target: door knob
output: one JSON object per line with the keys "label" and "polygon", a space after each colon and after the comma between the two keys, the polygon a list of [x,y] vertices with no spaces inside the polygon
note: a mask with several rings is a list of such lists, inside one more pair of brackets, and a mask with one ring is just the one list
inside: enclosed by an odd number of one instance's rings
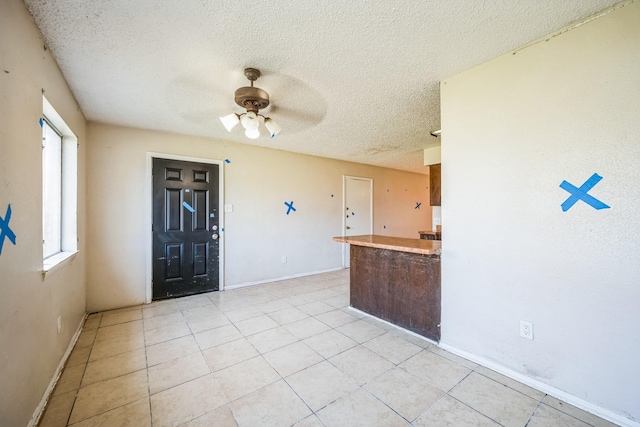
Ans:
{"label": "door knob", "polygon": [[351,228],[350,226],[346,226],[347,231],[348,229],[352,229]]}

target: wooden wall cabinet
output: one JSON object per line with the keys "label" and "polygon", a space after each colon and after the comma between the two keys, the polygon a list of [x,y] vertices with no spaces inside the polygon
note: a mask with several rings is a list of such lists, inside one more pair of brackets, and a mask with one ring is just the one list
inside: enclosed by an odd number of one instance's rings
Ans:
{"label": "wooden wall cabinet", "polygon": [[429,166],[430,182],[430,206],[441,206],[441,163]]}

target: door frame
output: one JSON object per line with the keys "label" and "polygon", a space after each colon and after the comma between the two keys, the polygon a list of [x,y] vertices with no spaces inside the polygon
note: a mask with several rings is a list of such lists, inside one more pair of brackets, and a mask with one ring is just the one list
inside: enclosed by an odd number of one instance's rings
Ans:
{"label": "door frame", "polygon": [[219,235],[219,291],[225,290],[224,276],[225,241],[224,224],[225,217],[224,212],[224,161],[204,158],[177,155],[165,153],[153,152],[146,152],[145,192],[147,196],[145,198],[145,217],[144,226],[147,231],[148,235],[145,246],[146,252],[146,270],[145,274],[146,284],[146,303],[152,303],[153,251],[153,235],[152,230],[153,208],[153,181],[152,177],[153,163],[154,158],[183,161],[188,162],[219,165],[218,170],[219,187],[218,191],[219,197],[219,226],[221,231]]}
{"label": "door frame", "polygon": [[[347,194],[346,190],[347,184],[347,180],[352,179],[352,180],[369,181],[369,221],[370,227],[369,234],[373,234],[373,178],[362,177],[346,175],[343,175],[343,186],[342,209],[341,213],[342,217],[342,231],[341,236],[346,237],[346,217],[345,213],[346,209],[346,200]],[[346,268],[347,263],[346,262],[347,251],[346,247],[347,243],[342,243],[342,267]]]}

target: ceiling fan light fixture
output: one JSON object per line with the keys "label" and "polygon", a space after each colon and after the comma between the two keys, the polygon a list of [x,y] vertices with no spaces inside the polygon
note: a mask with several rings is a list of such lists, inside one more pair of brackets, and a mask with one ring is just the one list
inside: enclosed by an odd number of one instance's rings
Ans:
{"label": "ceiling fan light fixture", "polygon": [[260,133],[259,129],[255,128],[257,129],[249,129],[245,130],[245,134],[248,138],[252,139],[256,139],[260,137]]}
{"label": "ceiling fan light fixture", "polygon": [[246,130],[257,130],[260,124],[258,116],[255,112],[250,111],[248,112],[242,116],[241,121],[242,125],[245,129]]}
{"label": "ceiling fan light fixture", "polygon": [[264,121],[265,126],[270,133],[270,137],[272,138],[276,136],[281,130],[281,128],[273,119],[269,118],[265,118],[265,123]]}
{"label": "ceiling fan light fixture", "polygon": [[271,119],[260,114],[260,110],[266,108],[270,105],[269,94],[264,90],[254,86],[254,82],[261,76],[261,72],[257,69],[253,68],[247,68],[243,71],[245,76],[251,82],[251,86],[238,88],[235,92],[235,101],[238,106],[246,109],[246,113],[238,114],[233,113],[219,118],[225,127],[229,132],[240,122],[245,130],[245,134],[248,138],[255,139],[260,136],[259,125],[260,127],[260,117],[262,117],[266,128],[269,132],[271,138],[275,137],[281,130],[281,127]]}
{"label": "ceiling fan light fixture", "polygon": [[220,119],[227,131],[231,132],[231,131],[240,121],[240,117],[237,113],[233,113],[225,116],[221,116]]}

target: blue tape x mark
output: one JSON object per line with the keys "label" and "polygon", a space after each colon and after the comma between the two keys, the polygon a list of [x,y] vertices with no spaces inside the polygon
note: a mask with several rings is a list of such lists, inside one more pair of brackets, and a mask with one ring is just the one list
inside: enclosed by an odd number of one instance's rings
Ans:
{"label": "blue tape x mark", "polygon": [[416,209],[420,209],[421,203],[422,202],[416,202],[415,210]]}
{"label": "blue tape x mark", "polygon": [[293,207],[293,201],[289,202],[291,203],[284,202],[284,203],[288,208],[286,213],[288,216],[290,212],[293,211],[295,212],[296,210],[297,209]]}
{"label": "blue tape x mark", "polygon": [[611,207],[587,193],[603,178],[596,173],[594,173],[582,186],[578,188],[571,184],[564,179],[560,185],[560,187],[572,195],[563,202],[561,206],[563,211],[567,211],[576,203],[581,200],[588,204],[597,210],[608,208]]}
{"label": "blue tape x mark", "polygon": [[9,203],[4,219],[0,216],[0,254],[2,253],[2,249],[5,239],[8,238],[15,246],[16,242],[16,236],[14,232],[9,228],[9,223],[11,216],[11,207]]}
{"label": "blue tape x mark", "polygon": [[195,209],[185,201],[183,201],[182,205],[189,211],[192,213],[196,212],[195,211]]}

